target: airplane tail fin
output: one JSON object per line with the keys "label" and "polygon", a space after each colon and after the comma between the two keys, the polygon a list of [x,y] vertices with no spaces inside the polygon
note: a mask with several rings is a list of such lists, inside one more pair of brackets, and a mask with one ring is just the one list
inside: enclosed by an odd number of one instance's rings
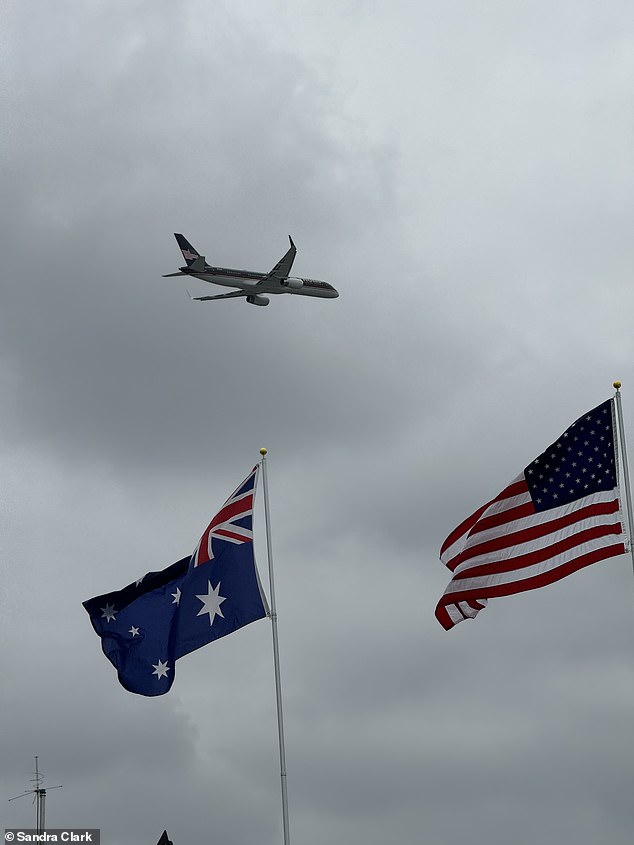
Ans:
{"label": "airplane tail fin", "polygon": [[205,262],[205,258],[199,254],[197,250],[192,246],[182,234],[174,233],[180,249],[188,267],[192,267],[192,265],[196,265],[195,270],[200,264],[202,269],[204,269]]}

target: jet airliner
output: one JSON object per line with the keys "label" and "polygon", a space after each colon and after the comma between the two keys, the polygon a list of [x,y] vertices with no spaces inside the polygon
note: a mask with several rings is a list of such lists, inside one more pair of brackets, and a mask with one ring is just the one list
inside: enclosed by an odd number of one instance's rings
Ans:
{"label": "jet airliner", "polygon": [[289,235],[290,248],[269,273],[209,266],[206,261],[182,234],[175,233],[175,237],[180,248],[186,264],[175,273],[165,274],[165,277],[185,275],[222,286],[239,288],[228,293],[207,296],[191,297],[194,301],[205,301],[244,297],[248,303],[260,306],[268,306],[272,294],[293,294],[325,298],[336,298],[340,294],[331,284],[318,280],[291,276],[290,272],[296,255],[296,247]]}

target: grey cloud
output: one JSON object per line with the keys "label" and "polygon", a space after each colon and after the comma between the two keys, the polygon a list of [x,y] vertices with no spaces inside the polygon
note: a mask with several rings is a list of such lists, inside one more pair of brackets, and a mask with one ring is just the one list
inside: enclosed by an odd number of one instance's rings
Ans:
{"label": "grey cloud", "polygon": [[[281,840],[270,634],[265,620],[180,661],[174,690],[165,700],[145,701],[125,694],[101,651],[80,602],[187,555],[213,511],[268,446],[293,838],[305,842],[456,841],[630,843],[632,825],[624,750],[632,682],[628,656],[631,564],[617,558],[542,591],[492,602],[477,620],[446,634],[432,616],[449,576],[436,557],[447,531],[505,484],[579,414],[608,396],[613,378],[623,379],[626,414],[631,340],[628,84],[632,64],[625,3],[509,8],[500,4],[405,4],[241,3],[231,6],[69,3],[46,11],[26,2],[8,10],[7,140],[3,146],[3,308],[0,314],[0,384],[3,394],[2,620],[3,734],[0,780],[6,798],[26,787],[33,754],[39,754],[49,783],[65,783],[49,800],[49,821],[99,825],[109,842],[156,841],[165,826],[176,844],[210,838],[232,842]],[[297,272],[331,281],[342,295],[333,303],[286,297],[261,310],[239,303],[190,304],[180,280],[160,278],[180,264],[172,231],[182,231],[214,262],[257,269],[274,265],[292,236],[298,245]],[[29,803],[12,802],[2,816],[14,825],[32,819]],[[256,552],[263,576],[266,561],[260,500],[256,509]]]}

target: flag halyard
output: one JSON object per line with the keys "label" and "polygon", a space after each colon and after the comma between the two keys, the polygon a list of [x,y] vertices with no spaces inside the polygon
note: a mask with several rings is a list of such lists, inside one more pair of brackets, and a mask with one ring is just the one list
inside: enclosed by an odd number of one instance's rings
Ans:
{"label": "flag halyard", "polygon": [[441,549],[441,559],[454,575],[436,609],[436,617],[447,631],[466,618],[474,618],[490,598],[518,593],[550,584],[588,565],[625,552],[618,483],[613,400],[609,400],[576,421],[496,497],[481,507],[451,532]]}

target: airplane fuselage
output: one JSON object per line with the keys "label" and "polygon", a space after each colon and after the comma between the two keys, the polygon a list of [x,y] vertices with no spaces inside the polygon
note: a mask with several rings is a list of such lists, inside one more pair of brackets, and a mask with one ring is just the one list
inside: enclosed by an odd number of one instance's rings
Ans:
{"label": "airplane fuselage", "polygon": [[282,280],[266,277],[270,274],[260,272],[217,267],[207,265],[204,272],[193,271],[188,267],[179,268],[182,273],[206,282],[246,290],[257,289],[258,294],[278,294],[285,293],[324,298],[335,298],[339,295],[337,290],[327,282],[308,278],[292,277]]}

